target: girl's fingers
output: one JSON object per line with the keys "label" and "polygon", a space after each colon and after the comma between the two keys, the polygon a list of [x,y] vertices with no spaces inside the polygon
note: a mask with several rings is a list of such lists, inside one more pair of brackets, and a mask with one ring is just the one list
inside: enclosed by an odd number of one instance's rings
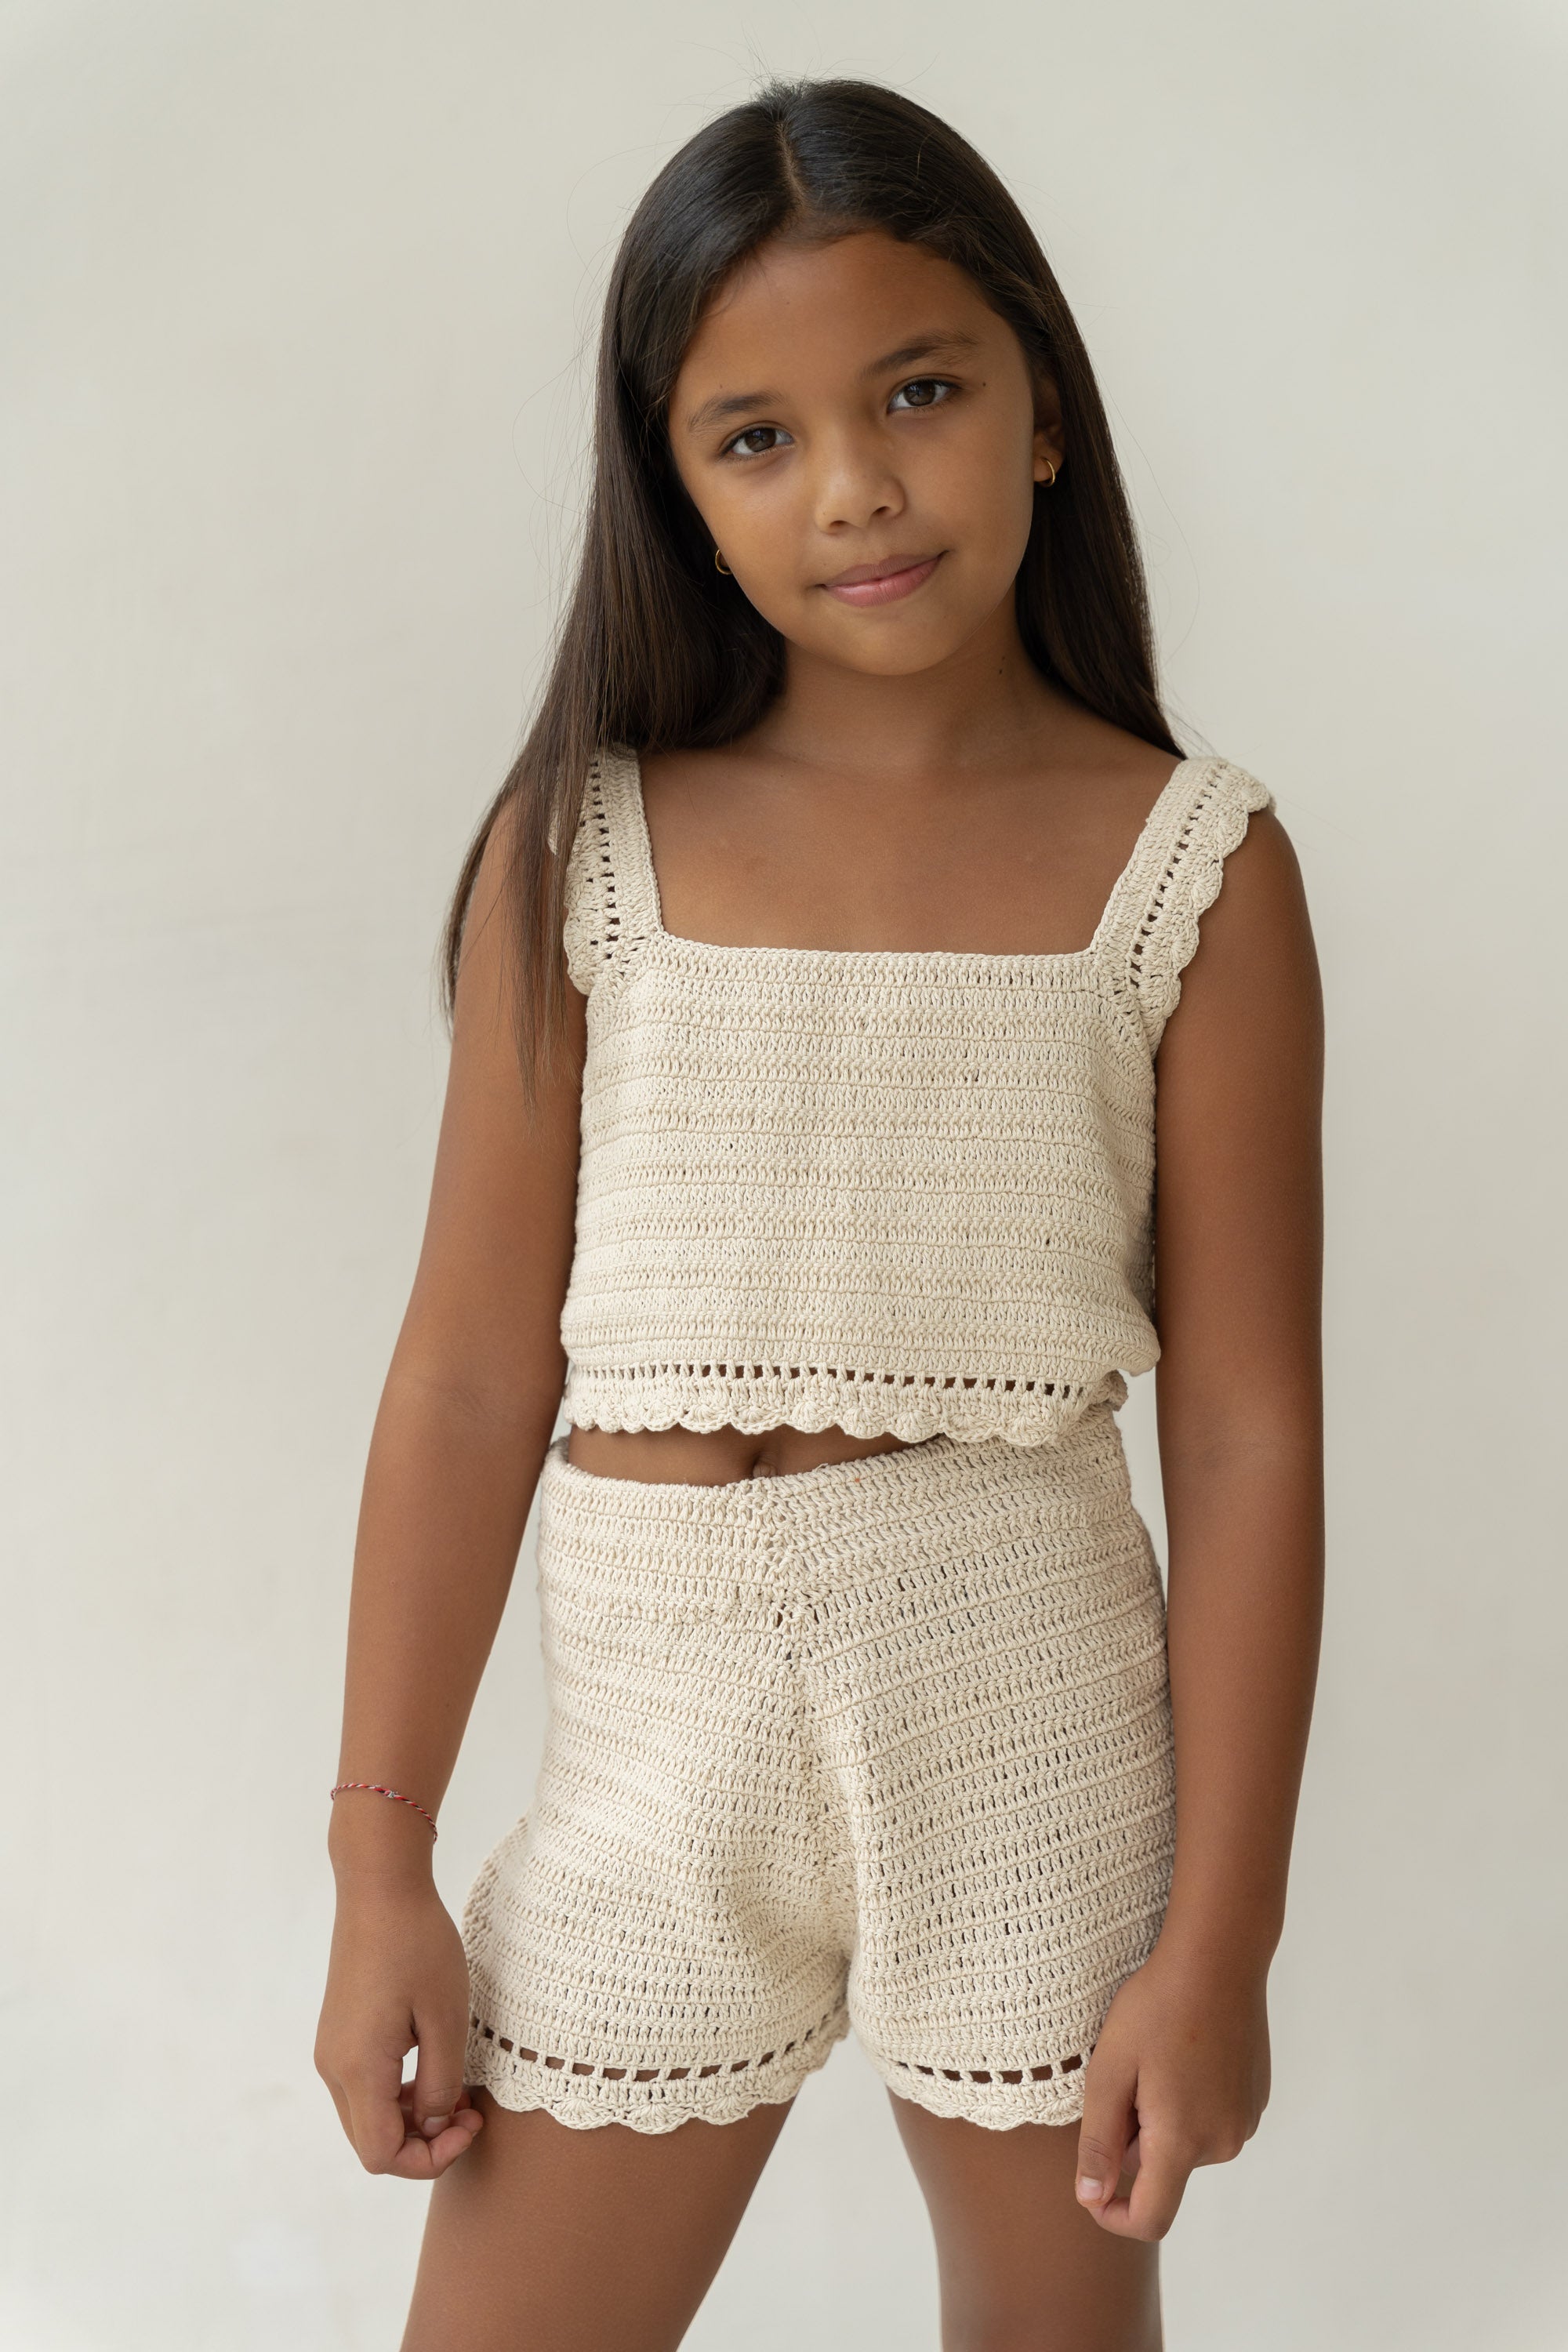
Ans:
{"label": "girl's fingers", "polygon": [[395,2177],[426,2181],[437,2177],[468,2148],[483,2126],[483,2116],[470,2105],[457,2108],[448,2126],[432,2140],[410,2131],[388,2169]]}
{"label": "girl's fingers", "polygon": [[[484,2118],[478,2109],[469,2105],[457,2108],[448,2127],[433,2140],[426,2142],[434,2175],[438,2175],[470,2147],[483,2126]],[[461,2095],[467,2100],[467,2092]]]}
{"label": "girl's fingers", "polygon": [[348,2101],[340,2084],[334,2076],[323,2073],[322,2076],[344,2135],[353,2140],[352,2119]]}
{"label": "girl's fingers", "polygon": [[1163,2238],[1174,2221],[1190,2173],[1192,2163],[1166,2147],[1152,2146],[1141,2136],[1136,2170],[1129,2195],[1116,2197],[1097,2217],[1110,2233],[1151,2242]]}
{"label": "girl's fingers", "polygon": [[[439,2173],[476,2138],[484,2120],[467,2085],[458,2088],[450,2116],[441,2129],[434,2134],[415,2127],[414,2117],[416,2107],[414,2081],[404,2083],[399,2098],[407,2137],[396,2168],[404,2177],[428,2178]],[[425,2150],[431,2156],[431,2170],[427,2171],[422,2161]]]}
{"label": "girl's fingers", "polygon": [[1163,2238],[1175,2219],[1192,2168],[1189,2162],[1166,2151],[1148,2158],[1141,2167],[1129,2200],[1130,2220],[1137,2235],[1145,2238]]}
{"label": "girl's fingers", "polygon": [[392,2170],[407,2137],[402,2096],[402,2054],[384,2053],[362,2059],[343,2070],[340,2082],[348,2102],[350,2136],[363,2165],[373,2173]]}
{"label": "girl's fingers", "polygon": [[415,2016],[419,2050],[408,2108],[410,2131],[433,2142],[448,2128],[463,2094],[463,2068],[466,2056],[466,2008],[458,2016]]}
{"label": "girl's fingers", "polygon": [[1097,2216],[1113,2197],[1123,2168],[1131,2137],[1137,2127],[1133,2105],[1134,2081],[1130,2075],[1091,2060],[1085,2077],[1085,2104],[1078,2145],[1076,2192],[1079,2202]]}

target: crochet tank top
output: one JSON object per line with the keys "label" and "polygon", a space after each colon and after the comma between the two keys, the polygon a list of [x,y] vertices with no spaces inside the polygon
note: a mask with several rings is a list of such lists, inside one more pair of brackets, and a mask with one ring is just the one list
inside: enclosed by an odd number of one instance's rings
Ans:
{"label": "crochet tank top", "polygon": [[1054,954],[752,947],[701,943],[664,929],[636,755],[614,748],[594,763],[568,862],[567,971],[587,1000],[575,1249],[560,1328],[569,1367],[562,1408],[573,1423],[606,1429],[842,1427],[854,1435],[1052,1443],[1093,1403],[1125,1402],[1128,1375],[1152,1369],[1161,1351],[1152,1318],[1155,1054],[1228,855],[1273,793],[1224,759],[1184,760],[1157,799],[1087,949]]}

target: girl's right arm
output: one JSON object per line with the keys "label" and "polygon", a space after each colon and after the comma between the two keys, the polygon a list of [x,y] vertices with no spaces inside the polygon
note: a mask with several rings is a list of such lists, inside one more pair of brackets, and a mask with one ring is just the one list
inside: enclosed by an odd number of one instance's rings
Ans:
{"label": "girl's right arm", "polygon": [[[558,1331],[573,1251],[586,1001],[568,985],[568,1048],[527,1111],[510,1029],[511,940],[500,882],[510,845],[509,808],[493,829],[474,889],[456,996],[451,1059],[426,1232],[412,1293],[374,1423],[359,1522],[350,1601],[342,1737],[336,1780],[383,1782],[437,1811],[507,1597],[535,1487],[560,1407],[566,1366]],[[462,2086],[469,1990],[460,1935],[434,1888],[429,1826],[411,1807],[358,1790],[332,1801],[327,1839],[337,1885],[336,1924],[314,2057],[365,2168],[428,2180],[468,2147],[481,2121]],[[414,2084],[400,2094],[404,2056],[418,2043]]]}

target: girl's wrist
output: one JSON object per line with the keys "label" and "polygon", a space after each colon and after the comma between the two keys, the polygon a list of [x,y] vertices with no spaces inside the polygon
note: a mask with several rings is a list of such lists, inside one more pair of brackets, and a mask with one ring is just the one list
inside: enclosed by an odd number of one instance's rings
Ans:
{"label": "girl's wrist", "polygon": [[1183,1905],[1173,1900],[1168,1906],[1154,1952],[1166,1962],[1244,1984],[1266,1979],[1279,1939],[1282,1921],[1230,1906]]}
{"label": "girl's wrist", "polygon": [[328,1830],[328,1855],[340,1885],[348,1881],[431,1883],[433,1876],[432,1858],[435,1842],[427,1818],[410,1805],[392,1801],[374,1790],[348,1790],[332,1801]]}
{"label": "girl's wrist", "polygon": [[369,1841],[361,1845],[330,1846],[329,1854],[339,1899],[376,1899],[429,1892],[436,1885],[428,1853],[421,1855],[410,1843],[401,1851]]}

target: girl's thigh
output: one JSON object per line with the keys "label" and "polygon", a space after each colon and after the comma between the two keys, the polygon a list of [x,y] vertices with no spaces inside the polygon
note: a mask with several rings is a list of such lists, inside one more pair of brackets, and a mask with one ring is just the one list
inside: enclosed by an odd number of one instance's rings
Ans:
{"label": "girl's thigh", "polygon": [[1074,2192],[1078,2126],[1026,2124],[1001,2130],[935,2115],[889,2092],[894,2116],[927,2205],[936,2245],[942,2294],[942,2352],[1160,2352],[1162,2337],[1156,2245],[1109,2235],[1078,2205]]}
{"label": "girl's thigh", "polygon": [[402,2352],[668,2352],[681,2342],[724,2256],[793,2101],[760,2105],[738,2121],[719,2126],[694,2117],[665,2134],[646,2134],[618,2124],[574,2130],[542,2110],[508,2111],[482,2089],[473,2094],[486,2121],[473,2146],[434,2183]]}

